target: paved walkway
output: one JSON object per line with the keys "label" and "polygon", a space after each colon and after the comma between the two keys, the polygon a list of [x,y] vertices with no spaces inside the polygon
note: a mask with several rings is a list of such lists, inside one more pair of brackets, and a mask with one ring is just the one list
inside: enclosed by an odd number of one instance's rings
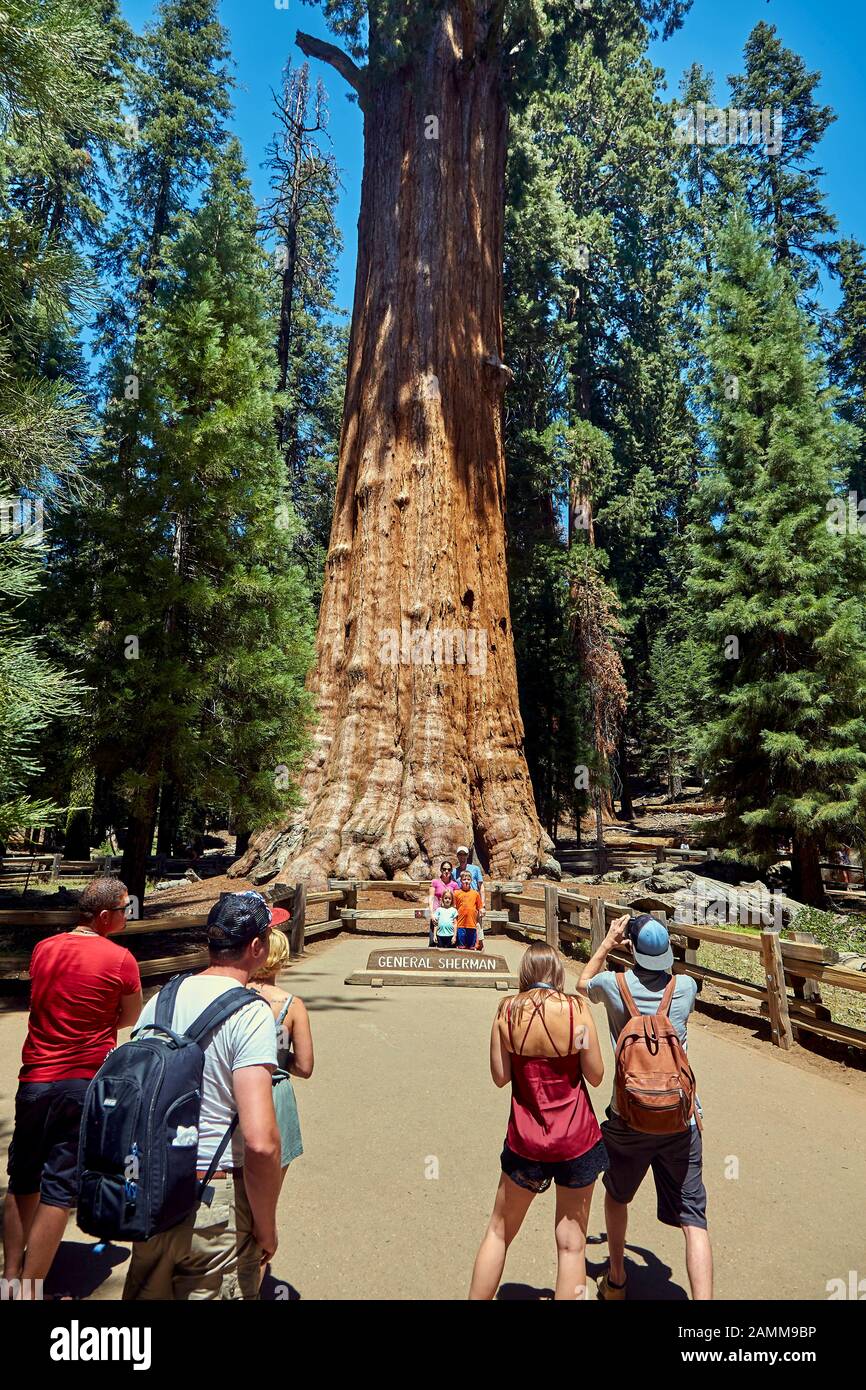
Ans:
{"label": "paved walkway", "polygon": [[[280,1205],[280,1246],[266,1291],[272,1296],[324,1299],[463,1299],[498,1180],[498,1159],[507,1120],[508,1092],[497,1091],[488,1077],[487,1049],[490,1025],[501,995],[486,989],[413,987],[374,989],[344,986],[345,976],[365,965],[376,939],[348,938],[319,946],[283,978],[310,1006],[316,1051],[316,1072],[308,1082],[295,1082],[306,1152],[289,1170]],[[689,1043],[705,1112],[705,1170],[719,1299],[826,1298],[826,1281],[866,1271],[862,1202],[866,1184],[866,1096],[839,1081],[793,1067],[768,1045],[761,1050],[696,1016]],[[678,1299],[687,1296],[681,1234],[656,1223],[651,1183],[646,1183],[631,1210],[632,1297]],[[531,1298],[550,1288],[554,1274],[553,1193],[537,1198],[508,1259],[501,1298]],[[58,1276],[81,1297],[117,1298],[122,1286],[128,1250],[120,1245],[95,1254],[92,1240],[70,1226]],[[26,1014],[0,1013],[0,1151],[8,1145],[16,1074]],[[606,1029],[602,1028],[608,1076],[594,1099],[600,1117],[610,1093],[611,1058]],[[603,1199],[597,1191],[589,1229],[597,1239],[603,1231]],[[600,1273],[607,1249],[602,1241],[589,1248],[589,1273]],[[517,967],[523,947],[496,939],[495,949]]]}

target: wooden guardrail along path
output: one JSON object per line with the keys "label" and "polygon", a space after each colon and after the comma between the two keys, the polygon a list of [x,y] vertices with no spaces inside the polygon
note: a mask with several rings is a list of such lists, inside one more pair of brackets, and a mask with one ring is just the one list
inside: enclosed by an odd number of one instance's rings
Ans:
{"label": "wooden guardrail along path", "polygon": [[[122,862],[122,856],[107,856],[86,860],[67,860],[57,853],[8,856],[0,857],[0,887],[24,887],[25,891],[31,883],[68,878],[83,878],[119,874]],[[201,855],[197,859],[154,856],[147,860],[147,872],[152,877],[181,879],[191,868],[200,878],[222,874],[236,857],[230,853]]]}
{"label": "wooden guardrail along path", "polygon": [[[668,920],[661,908],[656,914],[667,922],[677,956],[674,973],[690,973],[701,985],[705,980],[760,1002],[769,1019],[773,1044],[787,1050],[799,1029],[848,1045],[866,1049],[866,1030],[835,1023],[821,997],[821,984],[866,995],[866,973],[838,966],[838,952],[799,932],[784,936],[770,926],[751,933]],[[293,958],[303,954],[305,941],[342,931],[369,932],[375,922],[406,923],[406,934],[427,935],[430,880],[328,880],[328,889],[307,893],[305,884],[275,883],[270,894],[275,905],[289,907],[293,916],[287,926]],[[553,884],[538,885],[542,891],[533,893],[522,882],[486,880],[485,934],[501,932],[527,941],[546,940],[556,947],[581,942],[594,950],[603,940],[610,921],[629,910],[622,905]],[[720,945],[761,958],[762,981],[746,980],[701,965],[697,957],[702,943]],[[46,932],[76,925],[75,910],[36,911],[17,909],[0,910],[0,928]],[[205,929],[207,914],[153,917],[129,922],[123,935],[132,938]],[[359,895],[370,892],[414,896],[421,900],[401,908],[359,906]],[[30,953],[0,956],[0,978],[26,980]],[[172,972],[178,966],[177,954],[138,962],[143,978]],[[184,967],[197,968],[208,961],[205,947],[182,956]],[[328,913],[322,922],[307,924],[308,908],[323,905]],[[626,951],[611,952],[607,963],[624,968],[631,962]],[[543,918],[543,925],[525,922],[520,911],[533,910]]]}

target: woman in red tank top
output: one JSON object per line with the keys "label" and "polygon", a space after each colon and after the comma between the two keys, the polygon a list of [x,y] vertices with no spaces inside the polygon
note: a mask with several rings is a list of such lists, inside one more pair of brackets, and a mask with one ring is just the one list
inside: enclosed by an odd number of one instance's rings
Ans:
{"label": "woman in red tank top", "polygon": [[511,1110],[501,1161],[502,1172],[491,1218],[475,1261],[469,1299],[493,1299],[501,1280],[506,1254],[535,1195],[556,1184],[555,1232],[557,1253],[556,1300],[586,1298],[585,1245],[591,1199],[596,1178],[609,1167],[606,1151],[585,1084],[597,1086],[603,1081],[604,1069],[597,1033],[589,1007],[581,998],[563,993],[564,969],[558,953],[548,945],[534,944],[525,951],[520,970],[520,993],[502,1003],[492,1027],[490,1061],[492,1078],[499,1088],[511,1081]]}

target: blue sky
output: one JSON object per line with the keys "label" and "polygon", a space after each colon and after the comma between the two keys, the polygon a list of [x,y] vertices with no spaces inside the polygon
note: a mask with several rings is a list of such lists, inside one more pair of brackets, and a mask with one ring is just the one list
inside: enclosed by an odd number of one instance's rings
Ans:
{"label": "blue sky", "polygon": [[[820,161],[825,171],[829,206],[839,220],[841,233],[866,241],[866,193],[863,180],[865,161],[861,144],[866,126],[866,94],[862,74],[862,56],[866,47],[866,3],[862,0],[830,0],[823,4],[810,0],[695,0],[682,29],[669,42],[653,44],[651,57],[667,74],[669,96],[676,96],[681,73],[694,60],[715,73],[719,105],[727,104],[727,75],[742,70],[742,47],[752,27],[762,19],[777,26],[783,43],[801,55],[810,69],[823,73],[819,97],[835,109],[837,117],[820,146]],[[273,131],[271,90],[278,87],[282,67],[290,53],[296,63],[303,58],[293,41],[297,28],[329,38],[318,7],[288,0],[288,9],[278,9],[275,0],[221,0],[221,17],[230,32],[237,79],[234,127],[242,143],[256,194],[261,199],[266,191],[266,175],[260,166]],[[347,101],[345,82],[329,68],[312,61],[313,77],[323,76],[329,95],[333,148],[340,167],[343,186],[339,219],[346,244],[339,268],[338,300],[345,308],[351,306],[361,169],[361,119],[357,106]],[[125,17],[139,31],[157,7],[151,0],[120,0]]]}

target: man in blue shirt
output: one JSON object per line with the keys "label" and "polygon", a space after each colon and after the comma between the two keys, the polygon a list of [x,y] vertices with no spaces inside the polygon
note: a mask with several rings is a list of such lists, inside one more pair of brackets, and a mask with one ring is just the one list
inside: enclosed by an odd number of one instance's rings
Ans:
{"label": "man in blue shirt", "polygon": [[477,865],[468,862],[469,849],[465,846],[461,846],[456,850],[457,864],[453,875],[459,884],[462,873],[468,872],[472,881],[471,886],[481,897],[483,909],[484,905],[484,882],[481,868]]}
{"label": "man in blue shirt", "polygon": [[[606,1229],[609,1251],[609,1267],[599,1284],[599,1296],[606,1301],[626,1298],[624,1255],[629,1205],[651,1167],[656,1188],[658,1220],[681,1228],[685,1237],[687,1269],[694,1301],[712,1299],[712,1254],[706,1219],[706,1193],[702,1178],[702,1137],[694,1118],[685,1133],[653,1135],[634,1130],[616,1113],[613,1096],[601,1127],[611,1166],[604,1176]],[[615,920],[602,943],[583,970],[577,989],[592,1001],[605,1004],[613,1049],[629,1018],[613,972],[605,969],[607,953],[618,947],[631,947],[635,966],[625,972],[625,980],[639,1014],[655,1014],[672,977],[673,955],[666,926],[647,914]],[[694,978],[680,973],[677,977],[668,1015],[686,1052],[688,1048],[687,1022],[695,1003],[697,988]]]}

